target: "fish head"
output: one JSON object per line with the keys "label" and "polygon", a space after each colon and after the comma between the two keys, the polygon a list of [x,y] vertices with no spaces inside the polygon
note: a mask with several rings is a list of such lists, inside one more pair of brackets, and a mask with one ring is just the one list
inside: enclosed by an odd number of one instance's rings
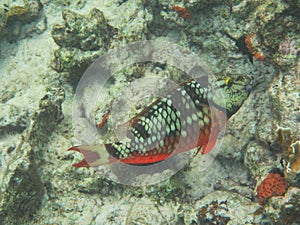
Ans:
{"label": "fish head", "polygon": [[250,77],[246,76],[238,76],[234,78],[229,77],[218,79],[211,87],[211,96],[209,96],[209,100],[211,104],[213,104],[217,108],[221,109],[226,112],[228,118],[237,112],[249,95],[253,88]]}

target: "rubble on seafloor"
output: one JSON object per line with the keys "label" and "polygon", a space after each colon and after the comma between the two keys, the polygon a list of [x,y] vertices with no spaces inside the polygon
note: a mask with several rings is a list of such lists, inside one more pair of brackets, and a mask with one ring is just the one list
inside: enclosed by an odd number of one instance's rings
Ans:
{"label": "rubble on seafloor", "polygon": [[[58,88],[50,91],[40,100],[39,106],[35,111],[30,113],[23,109],[13,105],[7,105],[11,109],[1,111],[4,113],[1,117],[1,140],[4,140],[1,144],[2,153],[0,159],[1,170],[0,171],[1,185],[0,200],[0,214],[4,224],[12,223],[17,224],[20,218],[27,220],[38,210],[41,205],[44,190],[42,180],[39,173],[39,166],[38,158],[42,158],[45,153],[43,149],[50,136],[48,136],[63,119],[63,115],[61,109],[61,104],[64,98],[64,92]],[[15,112],[19,112],[18,116],[13,116]],[[8,107],[1,107],[3,109]]]}
{"label": "rubble on seafloor", "polygon": [[[0,8],[0,37],[12,42],[20,38],[21,35],[24,39],[31,33],[37,33],[39,34],[46,30],[46,23],[45,19],[42,15],[42,3],[38,0],[9,1],[4,1]],[[40,17],[42,19],[39,21],[38,21]]]}
{"label": "rubble on seafloor", "polygon": [[105,52],[110,46],[114,30],[107,22],[102,12],[97,9],[92,9],[88,16],[86,17],[69,10],[64,10],[62,13],[62,17],[65,22],[61,25],[57,24],[53,26],[51,34],[54,40],[61,48],[54,52],[53,69],[59,72],[69,72],[82,74],[85,70],[94,60]]}
{"label": "rubble on seafloor", "polygon": [[[215,0],[165,1],[130,0],[96,1],[29,1],[6,1],[0,8],[1,52],[0,70],[5,78],[0,88],[1,94],[0,140],[2,149],[0,153],[0,212],[1,224],[182,224],[299,224],[299,139],[300,127],[299,73],[300,69],[299,48],[299,0],[258,1],[242,0],[223,1]],[[85,70],[96,58],[115,46],[122,46],[130,42],[150,39],[175,42],[199,55],[218,79],[238,79],[244,75],[253,81],[249,87],[250,95],[238,112],[228,121],[227,128],[221,143],[221,150],[212,164],[202,171],[201,155],[194,157],[186,167],[168,180],[156,185],[141,187],[131,187],[112,182],[90,169],[73,169],[72,163],[79,161],[82,155],[65,151],[76,142],[72,127],[72,102],[74,89]],[[111,85],[103,92],[98,110],[103,114],[111,102],[126,85],[152,73],[178,82],[185,74],[172,66],[161,64],[139,63],[119,71]],[[274,167],[282,171],[288,183],[288,188],[283,196],[270,197],[260,206],[256,190]],[[246,40],[243,47],[252,49],[242,52],[236,41],[248,34],[256,34]],[[173,7],[185,9],[191,15],[184,18]],[[141,101],[131,113],[138,112],[146,103]],[[264,53],[264,58],[260,61],[255,58],[255,53]],[[135,90],[144,93],[148,90],[142,85]],[[253,59],[253,64],[249,60],[249,53]],[[145,101],[152,101],[152,96]]]}

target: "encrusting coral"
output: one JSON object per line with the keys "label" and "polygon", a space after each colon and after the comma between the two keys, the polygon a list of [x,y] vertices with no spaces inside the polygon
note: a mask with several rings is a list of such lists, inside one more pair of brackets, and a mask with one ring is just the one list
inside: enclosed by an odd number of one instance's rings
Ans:
{"label": "encrusting coral", "polygon": [[281,196],[285,194],[288,188],[288,184],[285,178],[280,174],[276,172],[272,172],[268,174],[268,175],[257,188],[257,193],[259,204],[262,205],[266,202],[266,200],[274,196]]}

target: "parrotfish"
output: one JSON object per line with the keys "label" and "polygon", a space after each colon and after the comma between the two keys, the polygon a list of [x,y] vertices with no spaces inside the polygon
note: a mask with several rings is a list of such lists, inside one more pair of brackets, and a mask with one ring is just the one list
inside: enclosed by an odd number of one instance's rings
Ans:
{"label": "parrotfish", "polygon": [[[128,130],[126,140],[113,143],[75,146],[68,149],[83,153],[84,159],[80,162],[72,166],[77,167],[96,167],[102,165],[114,163],[118,161],[126,164],[141,165],[146,165],[159,162],[173,155],[192,150],[197,148],[197,155],[201,150],[202,154],[206,154],[212,150],[218,138],[219,133],[229,117],[233,115],[240,107],[248,96],[249,92],[249,79],[246,77],[240,77],[235,80],[227,78],[210,84],[207,76],[189,80],[179,85],[179,87],[169,92],[165,97],[161,97],[157,99],[127,122]],[[224,93],[220,96],[218,93]]]}

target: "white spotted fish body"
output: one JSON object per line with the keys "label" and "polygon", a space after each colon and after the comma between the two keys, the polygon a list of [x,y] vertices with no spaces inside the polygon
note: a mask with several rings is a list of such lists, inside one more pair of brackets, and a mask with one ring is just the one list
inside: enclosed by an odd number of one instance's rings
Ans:
{"label": "white spotted fish body", "polygon": [[176,89],[171,92],[165,97],[159,98],[143,110],[128,122],[128,140],[124,142],[111,143],[92,146],[76,146],[69,149],[81,152],[85,158],[79,163],[73,165],[76,167],[91,167],[112,163],[119,161],[128,164],[141,165],[145,165],[162,161],[172,155],[198,148],[197,154],[202,148],[202,155],[207,153],[214,147],[221,126],[217,122],[225,120],[239,108],[244,99],[236,105],[229,103],[230,108],[216,104],[211,97],[211,88],[206,79],[202,78],[198,80],[193,79],[183,83]]}

